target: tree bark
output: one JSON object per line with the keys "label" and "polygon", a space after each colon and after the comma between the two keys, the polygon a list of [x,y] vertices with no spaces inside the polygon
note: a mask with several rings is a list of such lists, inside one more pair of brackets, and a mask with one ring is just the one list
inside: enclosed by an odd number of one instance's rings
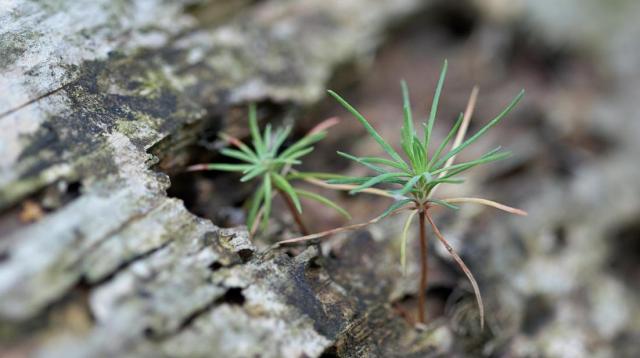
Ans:
{"label": "tree bark", "polygon": [[[48,1],[14,0],[0,5],[0,356],[84,357],[127,356],[317,357],[325,353],[345,357],[529,355],[639,356],[632,344],[638,340],[639,292],[632,278],[639,262],[634,252],[640,208],[640,177],[637,109],[640,57],[634,50],[640,30],[637,1],[607,2],[559,7],[532,0],[510,12],[502,2],[474,2],[481,12],[502,21],[468,17],[478,9],[465,2],[460,13],[417,0],[214,1],[210,0]],[[346,63],[367,63],[393,25],[411,16],[434,37],[415,36],[414,30],[399,33],[393,43],[438,63],[445,56],[492,89],[484,113],[501,107],[490,100],[502,97],[499,82],[527,89],[526,109],[514,114],[513,122],[495,132],[515,153],[514,159],[468,177],[473,193],[521,206],[531,215],[517,219],[467,206],[452,216],[434,218],[478,276],[488,305],[486,334],[477,331],[477,311],[464,279],[445,250],[434,245],[429,281],[454,302],[423,330],[417,330],[392,312],[391,303],[414,307],[421,261],[409,260],[407,278],[400,274],[394,218],[344,239],[336,236],[332,253],[320,261],[313,247],[292,258],[288,252],[268,249],[270,242],[251,242],[244,227],[223,229],[187,210],[182,201],[168,196],[169,177],[193,162],[189,151],[195,142],[216,137],[216,132],[245,128],[245,116],[236,109],[256,100],[276,112],[309,107],[322,99],[329,80]],[[460,85],[449,86],[447,92],[475,84],[460,76]],[[533,62],[521,60],[534,52]]]}
{"label": "tree bark", "polygon": [[[165,195],[170,183],[166,174],[182,170],[189,159],[185,149],[206,129],[222,130],[245,121],[232,115],[230,108],[252,101],[268,101],[288,107],[308,106],[323,97],[326,84],[336,66],[358,59],[380,44],[389,26],[423,8],[423,1],[291,1],[237,2],[231,7],[214,1],[183,1],[135,0],[123,3],[103,0],[91,2],[57,1],[55,6],[27,1],[15,1],[0,10],[0,209],[0,351],[50,356],[211,356],[246,357],[317,356],[338,341],[356,317],[386,316],[390,309],[362,304],[363,295],[346,295],[346,279],[332,279],[327,283],[325,267],[306,273],[316,251],[312,247],[294,259],[279,251],[258,252],[243,228],[221,229],[187,211],[181,201]],[[390,273],[378,272],[378,281],[390,280]]]}

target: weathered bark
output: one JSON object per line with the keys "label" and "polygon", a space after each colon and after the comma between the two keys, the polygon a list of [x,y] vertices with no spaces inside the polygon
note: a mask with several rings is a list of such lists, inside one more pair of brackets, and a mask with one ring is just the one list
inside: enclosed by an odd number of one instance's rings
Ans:
{"label": "weathered bark", "polygon": [[[302,2],[266,1],[240,11],[211,2],[138,0],[124,3],[63,1],[52,4],[23,1],[12,3],[0,12],[1,59],[0,104],[0,206],[13,222],[22,200],[29,197],[54,201],[45,215],[29,225],[6,225],[0,245],[0,338],[5,349],[54,356],[188,355],[193,356],[318,356],[346,329],[355,315],[367,316],[360,299],[349,294],[321,268],[314,274],[306,271],[314,250],[292,259],[281,252],[256,253],[244,230],[222,230],[188,212],[179,200],[166,197],[167,175],[149,169],[158,159],[170,161],[183,145],[196,141],[198,129],[226,127],[227,108],[253,100],[305,105],[318,101],[335,66],[362,56],[379,44],[386,27],[423,6],[420,1],[308,1]],[[187,5],[201,20],[184,11]]]}
{"label": "weathered bark", "polygon": [[[121,2],[103,0],[91,2],[63,1],[50,2],[15,1],[0,10],[0,209],[0,352],[49,356],[318,356],[324,351],[348,357],[377,356],[417,356],[492,353],[555,355],[565,341],[583,348],[592,343],[602,355],[615,354],[614,338],[628,332],[639,312],[635,297],[621,278],[605,270],[611,255],[610,228],[635,220],[640,212],[640,187],[629,178],[638,178],[640,167],[628,164],[639,156],[638,125],[628,113],[635,113],[638,57],[625,55],[636,35],[594,47],[632,64],[612,69],[619,90],[594,104],[586,126],[616,141],[609,153],[583,166],[572,178],[561,181],[554,177],[522,183],[520,204],[531,213],[527,220],[499,219],[499,225],[473,226],[480,211],[463,211],[456,227],[468,250],[460,250],[481,279],[488,307],[487,330],[484,334],[472,330],[478,319],[464,304],[457,306],[449,319],[431,322],[425,331],[414,330],[388,304],[416,291],[419,266],[410,253],[408,278],[400,279],[391,220],[372,231],[355,234],[337,250],[338,257],[318,260],[313,247],[292,258],[282,250],[258,250],[242,228],[223,229],[188,212],[181,201],[167,196],[168,176],[153,169],[174,170],[184,164],[183,148],[197,139],[201,130],[233,127],[236,116],[229,109],[251,100],[273,102],[285,107],[305,106],[318,101],[332,72],[343,63],[367,56],[380,42],[387,27],[428,4],[417,0],[386,1],[338,0],[238,2],[137,0]],[[527,304],[537,296],[560,313],[537,333],[519,334],[520,325],[529,311]],[[546,25],[547,15],[534,10],[539,1],[526,1],[546,37],[564,41],[565,30]],[[558,250],[544,240],[560,222],[566,232],[567,249]],[[563,18],[594,26],[602,34],[611,33],[595,17],[570,15]],[[537,147],[518,146],[520,161],[546,155]],[[435,245],[433,266],[446,266],[448,255]],[[25,214],[24,200],[36,202],[46,212]],[[486,191],[498,198],[503,188],[487,185]]]}

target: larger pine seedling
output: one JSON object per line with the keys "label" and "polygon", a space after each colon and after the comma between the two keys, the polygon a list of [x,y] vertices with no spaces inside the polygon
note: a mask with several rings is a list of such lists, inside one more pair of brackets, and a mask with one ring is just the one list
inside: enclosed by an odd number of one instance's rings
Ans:
{"label": "larger pine seedling", "polygon": [[311,240],[341,231],[360,228],[378,221],[392,214],[408,211],[409,213],[402,230],[401,261],[404,268],[408,229],[417,214],[420,234],[421,274],[419,289],[419,322],[425,322],[425,294],[427,286],[427,247],[426,228],[427,222],[437,238],[441,242],[470,281],[475,295],[480,314],[481,327],[484,327],[484,312],[481,294],[474,276],[437,227],[432,218],[431,210],[435,205],[457,210],[456,204],[473,203],[491,206],[518,215],[527,215],[524,211],[481,198],[432,198],[437,186],[445,184],[459,184],[465,182],[459,175],[477,166],[508,158],[511,154],[498,147],[485,153],[476,159],[454,164],[455,156],[474,143],[490,129],[504,119],[524,96],[524,89],[495,117],[468,138],[464,139],[478,91],[474,89],[466,111],[461,114],[442,142],[437,145],[431,144],[433,131],[436,120],[439,100],[447,70],[447,63],[445,60],[438,82],[427,122],[423,124],[423,135],[419,137],[414,125],[408,90],[404,80],[401,84],[404,116],[401,131],[401,146],[404,156],[394,149],[371,125],[366,118],[337,93],[330,91],[328,92],[361,123],[369,134],[387,154],[387,158],[371,156],[367,157],[358,157],[345,153],[337,152],[343,157],[365,166],[376,174],[362,177],[349,177],[330,180],[329,183],[343,189],[348,188],[352,194],[366,192],[394,198],[394,203],[381,215],[366,223],[353,225],[320,233],[283,241],[280,243],[291,243]]}

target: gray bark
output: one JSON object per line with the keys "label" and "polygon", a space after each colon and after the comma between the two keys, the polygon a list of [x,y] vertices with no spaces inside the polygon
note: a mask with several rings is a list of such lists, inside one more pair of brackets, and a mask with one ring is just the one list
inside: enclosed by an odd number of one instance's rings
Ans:
{"label": "gray bark", "polygon": [[[360,298],[350,296],[340,282],[332,281],[322,269],[316,274],[306,273],[313,250],[292,259],[280,251],[256,253],[243,228],[223,230],[189,213],[178,199],[167,198],[168,176],[149,168],[160,159],[166,159],[196,139],[198,130],[213,124],[225,128],[227,108],[255,99],[305,106],[319,99],[335,66],[366,55],[381,42],[385,27],[419,9],[420,1],[307,1],[303,2],[267,1],[237,12],[244,3],[230,7],[213,2],[138,0],[129,2],[98,1],[87,3],[73,1],[45,2],[20,1],[9,4],[0,13],[2,53],[0,91],[0,203],[7,219],[15,221],[22,200],[36,194],[47,199],[55,209],[30,225],[9,226],[0,242],[0,335],[6,351],[48,356],[255,356],[317,356],[348,328],[355,316],[367,316]],[[199,17],[184,12],[188,4]],[[80,184],[79,194],[69,190]]]}
{"label": "gray bark", "polygon": [[[546,127],[600,134],[608,152],[588,161],[569,179],[533,174],[523,179],[519,201],[530,214],[526,220],[482,217],[482,229],[475,226],[483,212],[471,206],[460,211],[454,225],[443,228],[481,282],[487,308],[487,332],[476,331],[477,312],[469,299],[455,306],[447,317],[430,322],[425,330],[415,329],[396,314],[390,304],[416,292],[417,267],[409,250],[409,276],[401,277],[394,236],[401,223],[394,219],[338,242],[340,257],[319,259],[313,247],[294,257],[249,240],[245,228],[222,229],[190,213],[179,199],[167,197],[168,176],[161,171],[180,171],[188,158],[183,150],[206,129],[224,130],[244,126],[244,117],[233,112],[250,101],[268,101],[287,109],[312,105],[320,99],[332,74],[343,64],[368,58],[393,24],[430,6],[418,0],[383,1],[339,0],[236,2],[139,0],[81,2],[77,1],[13,1],[0,11],[0,354],[54,357],[136,356],[299,357],[333,353],[346,357],[504,354],[514,356],[637,356],[637,351],[614,343],[635,340],[640,312],[634,286],[608,268],[620,255],[611,229],[635,223],[640,212],[640,187],[633,178],[640,176],[637,113],[638,54],[633,51],[640,29],[633,16],[639,8],[633,1],[616,2],[619,7],[574,1],[563,12],[545,1],[529,0],[510,13],[501,1],[477,5],[499,25],[527,20],[545,42],[560,45],[570,41],[593,55],[614,84],[608,93],[598,93],[575,121],[553,118],[563,111],[545,113]],[[522,162],[545,156],[542,134],[528,133],[515,147]],[[436,247],[434,265],[440,278],[464,286],[464,279],[450,262],[446,251]],[[522,332],[527,316],[540,314],[535,302],[542,302],[551,313],[534,332]],[[47,209],[25,224],[20,218],[30,200]],[[482,191],[499,198],[503,189],[486,185]],[[495,170],[507,172],[522,163],[515,161]],[[564,236],[565,248],[558,248],[556,236]]]}

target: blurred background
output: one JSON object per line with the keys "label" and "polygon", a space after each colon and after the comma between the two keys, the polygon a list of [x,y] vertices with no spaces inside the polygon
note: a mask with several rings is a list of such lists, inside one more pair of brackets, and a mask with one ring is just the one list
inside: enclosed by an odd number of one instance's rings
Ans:
{"label": "blurred background", "polygon": [[[29,71],[34,59],[7,50],[0,54],[0,69],[5,70],[7,104],[44,76],[81,78],[32,113],[29,104],[0,109],[0,151],[7,150],[0,167],[0,302],[0,356],[26,356],[38,351],[44,356],[212,356],[255,356],[558,357],[640,357],[640,122],[637,111],[640,94],[640,2],[633,0],[528,0],[404,1],[371,4],[390,12],[371,10],[359,0],[348,1],[346,15],[340,2],[240,1],[231,5],[187,0],[178,2],[151,1],[103,2],[98,12],[124,29],[138,21],[151,23],[116,36],[99,26],[83,32],[66,23],[78,40],[71,51],[53,50],[47,60],[54,62],[103,42],[116,41],[95,52],[108,59]],[[215,172],[185,173],[187,165],[228,160],[218,154],[220,130],[246,140],[246,102],[258,101],[261,124],[293,124],[298,138],[326,117],[341,119],[299,169],[367,176],[368,170],[336,155],[337,150],[360,156],[385,155],[355,119],[324,92],[328,87],[343,95],[398,149],[402,116],[401,79],[408,82],[415,119],[425,121],[444,59],[449,67],[439,109],[434,137],[442,139],[466,105],[473,86],[480,88],[469,134],[491,120],[523,88],[527,95],[508,117],[460,155],[458,160],[474,158],[499,145],[513,153],[510,159],[471,169],[463,185],[441,185],[438,197],[480,196],[528,211],[527,218],[469,204],[457,211],[437,210],[434,220],[474,273],[484,297],[487,327],[480,332],[474,296],[464,275],[430,233],[426,328],[415,329],[419,264],[417,229],[410,232],[407,275],[401,273],[399,247],[403,215],[392,217],[358,232],[342,233],[322,242],[323,258],[317,262],[310,248],[295,246],[271,251],[274,242],[299,235],[282,201],[276,200],[272,226],[249,245],[253,259],[237,258],[216,245],[224,236],[212,225],[241,231],[246,219],[243,204],[256,188],[232,174]],[[367,221],[383,212],[391,203],[384,198],[323,190],[299,183],[338,202],[353,215],[352,223]],[[304,219],[313,232],[347,224],[332,211],[305,201]],[[55,21],[85,16],[72,1],[59,6],[32,6]],[[132,144],[124,150],[75,164],[102,150],[96,143],[114,133],[122,134],[108,145]],[[92,121],[94,117],[124,116],[132,108],[146,113],[127,122]],[[27,120],[65,109],[37,133]],[[20,156],[8,152],[31,134],[41,134]],[[0,34],[21,33],[18,11],[10,23]],[[44,172],[61,161],[72,163],[70,171]],[[62,43],[68,41],[56,25],[51,36]],[[161,67],[160,78],[137,75]],[[170,14],[155,22],[155,11]],[[331,38],[345,34],[344,43]]]}

